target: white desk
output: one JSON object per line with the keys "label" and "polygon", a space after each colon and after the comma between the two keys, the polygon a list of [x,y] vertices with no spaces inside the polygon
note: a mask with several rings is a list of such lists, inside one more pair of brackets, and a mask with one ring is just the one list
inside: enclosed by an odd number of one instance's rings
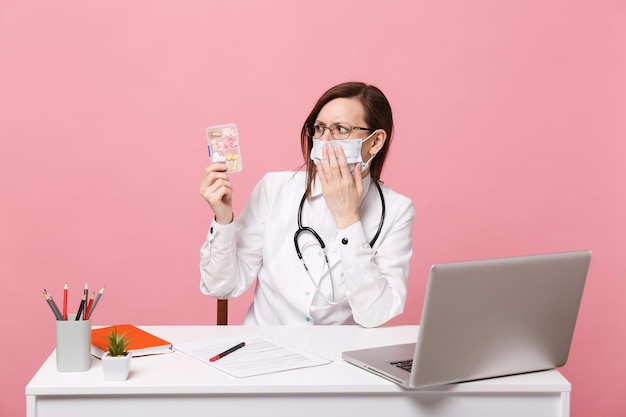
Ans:
{"label": "white desk", "polygon": [[381,345],[414,342],[419,326],[403,326],[366,329],[355,326],[275,327],[212,326],[140,326],[145,329],[174,343],[217,337],[256,334],[332,359],[333,364],[241,379],[232,377],[179,352],[167,354],[133,358],[129,380],[122,382],[110,382],[103,379],[100,360],[93,358],[88,372],[56,373],[55,352],[48,358],[26,387],[27,417],[157,416],[178,417],[211,416],[272,416],[345,416],[350,417],[385,416],[450,416],[569,417],[570,383],[556,370],[460,384],[455,384],[420,390],[407,390],[341,360],[341,351]]}

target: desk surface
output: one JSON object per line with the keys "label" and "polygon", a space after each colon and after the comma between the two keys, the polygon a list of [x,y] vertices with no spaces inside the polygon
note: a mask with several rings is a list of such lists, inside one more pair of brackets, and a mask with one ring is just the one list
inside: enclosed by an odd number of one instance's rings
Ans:
{"label": "desk surface", "polygon": [[[232,405],[232,394],[237,394],[237,403],[245,403],[239,399],[248,396],[258,399],[269,393],[275,401],[277,396],[308,396],[359,397],[359,403],[366,393],[387,396],[405,396],[426,398],[427,394],[450,394],[504,395],[508,393],[516,397],[531,395],[540,398],[553,397],[557,402],[552,404],[550,412],[535,415],[565,416],[569,414],[569,392],[572,386],[558,371],[554,370],[459,384],[453,384],[418,390],[406,390],[395,384],[347,363],[341,359],[341,351],[390,344],[414,342],[417,336],[418,326],[401,326],[366,329],[358,326],[270,327],[224,326],[138,326],[176,344],[205,338],[258,334],[279,342],[314,353],[332,360],[332,364],[246,378],[234,378],[210,366],[179,352],[133,358],[129,380],[121,382],[104,381],[100,360],[93,358],[88,372],[56,373],[55,352],[51,354],[25,388],[28,416],[45,416],[58,414],[43,412],[56,403],[67,407],[69,403],[79,409],[77,401],[91,399],[92,417],[94,402],[109,399],[126,400],[136,397],[145,400],[152,397],[175,398],[180,396],[211,397],[212,405],[218,404],[216,397],[229,397]],[[64,415],[70,415],[65,408]]]}

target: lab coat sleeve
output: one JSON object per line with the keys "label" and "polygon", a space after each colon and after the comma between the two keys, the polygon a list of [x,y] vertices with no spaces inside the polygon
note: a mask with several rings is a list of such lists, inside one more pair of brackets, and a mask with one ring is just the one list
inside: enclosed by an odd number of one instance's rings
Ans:
{"label": "lab coat sleeve", "polygon": [[410,260],[412,255],[412,226],[415,213],[412,201],[402,196],[395,202],[397,209],[388,211],[393,217],[386,220],[390,226],[379,238],[380,243],[372,249],[367,241],[361,224],[359,223],[338,232],[337,237],[342,256],[343,277],[348,299],[355,321],[365,327],[377,327],[403,312],[406,299]]}
{"label": "lab coat sleeve", "polygon": [[265,177],[254,189],[246,206],[240,215],[233,223],[226,225],[221,225],[213,221],[206,240],[201,248],[200,255],[200,290],[204,294],[223,299],[237,297],[247,290],[253,283],[257,276],[262,263],[262,237],[265,224],[265,216],[268,210],[268,198]]}

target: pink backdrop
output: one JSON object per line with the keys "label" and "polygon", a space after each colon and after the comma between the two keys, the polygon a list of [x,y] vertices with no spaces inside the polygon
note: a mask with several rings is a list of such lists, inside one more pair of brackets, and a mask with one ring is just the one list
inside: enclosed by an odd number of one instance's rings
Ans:
{"label": "pink backdrop", "polygon": [[[244,172],[234,175],[236,210],[242,208],[253,185],[269,170],[290,170],[300,165],[299,128],[314,101],[327,87],[346,80],[365,80],[385,90],[395,111],[397,132],[383,180],[415,201],[414,254],[407,309],[393,324],[418,323],[428,269],[435,262],[580,249],[593,249],[593,259],[569,361],[562,371],[573,384],[571,416],[624,416],[626,408],[626,338],[623,267],[626,230],[625,156],[626,146],[626,3],[618,0],[408,1],[172,1],[63,1],[3,0],[0,4],[0,266],[2,303],[0,373],[0,416],[24,415],[24,387],[54,346],[54,319],[40,292],[45,287],[60,301],[63,282],[69,282],[73,304],[86,280],[92,290],[107,286],[93,324],[215,324],[215,302],[199,293],[198,255],[211,215],[197,191],[203,168],[207,163],[204,130],[207,125],[237,122],[243,147]],[[240,323],[251,298],[251,293],[231,303],[231,323]]]}

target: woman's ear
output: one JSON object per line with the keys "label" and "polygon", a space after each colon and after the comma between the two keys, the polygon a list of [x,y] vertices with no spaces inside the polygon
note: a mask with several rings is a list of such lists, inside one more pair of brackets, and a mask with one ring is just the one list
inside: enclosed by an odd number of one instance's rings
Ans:
{"label": "woman's ear", "polygon": [[386,130],[380,129],[374,134],[372,145],[370,148],[370,154],[373,155],[377,154],[383,146],[387,138]]}

